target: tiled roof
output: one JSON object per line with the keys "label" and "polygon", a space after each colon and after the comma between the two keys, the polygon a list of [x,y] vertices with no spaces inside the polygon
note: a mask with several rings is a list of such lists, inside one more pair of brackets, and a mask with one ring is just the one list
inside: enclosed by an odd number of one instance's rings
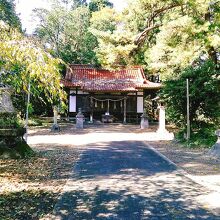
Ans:
{"label": "tiled roof", "polygon": [[65,87],[73,88],[74,87],[79,87],[85,91],[110,91],[108,92],[115,91],[136,91],[139,89],[157,89],[161,87],[161,83],[154,83],[147,80],[141,67],[134,67],[127,69],[123,69],[112,71],[101,69],[97,69],[87,65],[70,65],[67,71],[66,75],[65,80],[62,81]]}

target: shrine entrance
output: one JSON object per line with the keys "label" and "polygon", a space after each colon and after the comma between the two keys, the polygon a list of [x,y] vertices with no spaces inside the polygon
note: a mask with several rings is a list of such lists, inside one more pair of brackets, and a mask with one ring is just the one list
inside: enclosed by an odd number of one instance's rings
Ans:
{"label": "shrine entrance", "polygon": [[127,113],[127,101],[128,97],[121,97],[103,96],[91,96],[90,99],[91,112],[90,113],[90,121],[93,121],[93,119],[99,120],[103,122],[104,123],[121,122],[126,123]]}

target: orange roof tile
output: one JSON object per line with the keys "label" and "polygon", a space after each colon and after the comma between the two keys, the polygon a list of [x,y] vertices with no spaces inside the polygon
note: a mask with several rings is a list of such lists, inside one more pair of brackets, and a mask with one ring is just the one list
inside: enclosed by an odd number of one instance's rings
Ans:
{"label": "orange roof tile", "polygon": [[65,87],[73,88],[74,87],[79,87],[85,91],[110,91],[108,92],[117,91],[127,91],[125,92],[134,91],[138,91],[138,89],[159,89],[162,85],[159,83],[154,83],[147,80],[141,67],[135,67],[127,69],[123,69],[111,71],[110,70],[98,69],[92,67],[88,65],[70,65],[67,71],[66,75],[65,80],[62,81]]}

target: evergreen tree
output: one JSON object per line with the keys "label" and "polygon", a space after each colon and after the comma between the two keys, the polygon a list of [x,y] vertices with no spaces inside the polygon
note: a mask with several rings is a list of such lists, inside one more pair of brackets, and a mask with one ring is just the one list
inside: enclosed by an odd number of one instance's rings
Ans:
{"label": "evergreen tree", "polygon": [[107,0],[91,0],[89,3],[89,8],[91,12],[99,11],[104,8],[106,7],[113,8],[113,3],[112,3]]}
{"label": "evergreen tree", "polygon": [[20,30],[21,30],[21,23],[19,18],[15,11],[15,7],[14,0],[1,0],[0,3],[0,20],[4,21],[6,23],[12,27],[17,28]]}

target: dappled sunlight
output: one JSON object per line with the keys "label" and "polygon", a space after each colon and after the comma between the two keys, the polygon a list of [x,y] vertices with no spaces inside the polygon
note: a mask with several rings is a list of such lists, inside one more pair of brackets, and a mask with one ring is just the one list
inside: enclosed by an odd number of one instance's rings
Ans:
{"label": "dappled sunlight", "polygon": [[[220,207],[216,201],[217,195],[186,177],[175,165],[164,159],[146,144],[146,140],[154,142],[160,140],[157,133],[152,129],[141,131],[138,126],[112,125],[91,126],[81,130],[77,130],[71,125],[59,133],[53,133],[48,130],[38,131],[30,134],[29,138],[29,142],[34,149],[41,151],[46,149],[50,152],[57,151],[68,151],[76,150],[81,153],[73,168],[73,173],[67,172],[59,176],[60,180],[68,180],[62,191],[62,195],[55,206],[54,212],[54,216],[42,217],[42,219],[114,219],[176,219],[180,220],[191,219],[200,219],[213,220],[218,218],[214,213],[220,213]],[[185,162],[181,166],[188,168],[202,165],[201,161],[197,160],[192,162],[191,157],[196,157],[202,153],[195,150],[195,152],[184,152],[181,154]],[[172,153],[175,159],[176,154],[183,149],[178,149]],[[170,142],[166,144],[169,146]]]}
{"label": "dappled sunlight", "polygon": [[82,153],[74,168],[73,176],[67,182],[64,188],[63,194],[55,208],[55,218],[59,219],[155,219],[216,219],[215,215],[208,211],[206,204],[202,200],[198,202],[197,197],[208,195],[210,192],[188,179],[172,164],[164,160],[140,141],[133,141],[123,141],[105,142],[99,143],[99,147],[95,144],[87,145],[87,149],[82,149]]}
{"label": "dappled sunlight", "polygon": [[[171,174],[169,172],[160,174],[156,174],[152,176],[137,175],[137,171],[129,171],[130,174],[115,175],[111,175],[107,177],[103,176],[99,176],[92,179],[75,179],[69,180],[64,190],[63,199],[69,201],[63,205],[58,203],[56,207],[57,216],[61,216],[64,220],[66,215],[69,218],[74,217],[78,219],[84,218],[89,219],[102,219],[101,217],[106,216],[117,219],[125,218],[130,219],[150,219],[154,217],[165,219],[184,219],[188,218],[197,219],[211,219],[212,214],[205,210],[204,207],[205,203],[201,205],[197,203],[196,198],[201,195],[197,185],[193,183],[189,184],[188,180],[180,176],[175,172]],[[204,190],[204,194],[209,193]]]}
{"label": "dappled sunlight", "polygon": [[210,192],[209,194],[205,195],[198,196],[196,199],[197,200],[201,203],[203,203],[205,207],[216,210],[216,212],[220,213],[220,192]]}
{"label": "dappled sunlight", "polygon": [[[202,175],[203,176],[192,175],[188,174],[189,179],[190,178],[194,181],[198,183],[200,183],[204,186],[212,190],[217,192],[218,194],[219,192],[219,199],[220,197],[220,175],[204,175],[206,176]],[[219,209],[220,207],[220,199],[218,200],[219,202]]]}
{"label": "dappled sunlight", "polygon": [[40,189],[39,188],[33,189],[26,189],[19,191],[13,192],[5,192],[0,194],[0,203],[1,201],[0,210],[0,218],[1,220],[12,219],[19,219],[23,220],[28,219],[39,219],[41,215],[42,216],[51,213],[52,209],[56,202],[59,195],[59,193],[48,190]]}

